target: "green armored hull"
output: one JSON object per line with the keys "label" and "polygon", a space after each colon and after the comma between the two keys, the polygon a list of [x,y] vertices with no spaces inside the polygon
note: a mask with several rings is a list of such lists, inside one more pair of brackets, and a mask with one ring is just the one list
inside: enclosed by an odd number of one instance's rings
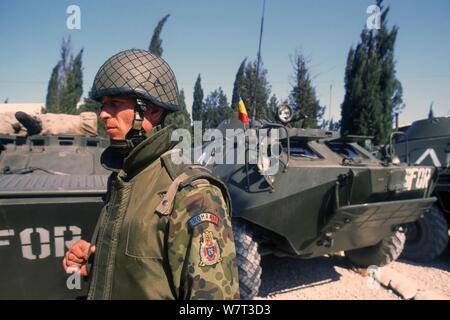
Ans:
{"label": "green armored hull", "polygon": [[69,245],[79,239],[90,239],[103,203],[102,197],[106,191],[108,172],[99,166],[99,156],[108,142],[97,137],[79,136],[36,136],[25,137],[1,135],[0,139],[2,147],[0,156],[0,249],[1,272],[0,279],[1,286],[0,299],[71,299],[86,295],[87,285],[83,279],[70,279],[62,267],[62,259]]}

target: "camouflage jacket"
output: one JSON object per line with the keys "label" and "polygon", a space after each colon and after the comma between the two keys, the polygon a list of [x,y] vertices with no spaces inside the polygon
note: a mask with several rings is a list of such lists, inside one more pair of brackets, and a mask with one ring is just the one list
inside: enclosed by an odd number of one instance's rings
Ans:
{"label": "camouflage jacket", "polygon": [[[88,298],[93,299],[239,299],[238,277],[235,256],[235,250],[230,217],[231,207],[228,192],[224,184],[203,169],[174,164],[171,160],[171,146],[170,139],[172,128],[168,127],[153,134],[136,147],[124,160],[122,169],[114,173],[110,182],[107,202],[99,218],[94,261]],[[107,158],[107,150],[103,158]]]}

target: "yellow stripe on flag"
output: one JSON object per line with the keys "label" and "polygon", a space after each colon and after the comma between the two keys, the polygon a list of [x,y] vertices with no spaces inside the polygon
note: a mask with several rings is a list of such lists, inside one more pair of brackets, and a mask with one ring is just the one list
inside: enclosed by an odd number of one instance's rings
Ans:
{"label": "yellow stripe on flag", "polygon": [[244,103],[242,99],[242,97],[239,101],[239,118],[244,124],[248,124],[249,122],[249,120],[246,108]]}

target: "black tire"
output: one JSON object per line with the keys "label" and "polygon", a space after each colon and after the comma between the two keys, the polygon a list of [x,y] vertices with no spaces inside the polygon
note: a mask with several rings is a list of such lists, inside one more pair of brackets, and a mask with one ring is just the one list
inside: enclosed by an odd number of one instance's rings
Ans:
{"label": "black tire", "polygon": [[406,241],[405,248],[402,254],[402,258],[418,261],[430,261],[440,256],[444,252],[447,247],[449,239],[448,232],[448,225],[442,213],[437,206],[433,206],[429,212],[425,213],[424,217],[411,224],[407,225]]}
{"label": "black tire", "polygon": [[237,258],[236,256],[238,270],[240,291],[240,298],[246,300],[254,298],[258,294],[261,283],[261,275],[262,271],[260,263],[261,261],[261,257],[258,251],[258,243],[254,240],[253,233],[251,229],[246,222],[240,219],[233,219],[232,222]]}
{"label": "black tire", "polygon": [[377,244],[373,246],[352,250],[345,252],[346,257],[354,264],[359,267],[363,267],[366,268],[372,265],[381,267],[390,263],[396,260],[400,255],[403,249],[405,241],[405,234],[400,232],[396,232],[386,237]]}

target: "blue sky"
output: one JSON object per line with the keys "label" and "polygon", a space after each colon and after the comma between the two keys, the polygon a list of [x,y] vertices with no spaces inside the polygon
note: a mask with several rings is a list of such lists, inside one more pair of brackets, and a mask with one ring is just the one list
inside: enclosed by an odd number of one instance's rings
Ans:
{"label": "blue sky", "polygon": [[[193,84],[200,72],[205,95],[221,85],[230,100],[234,77],[240,63],[245,57],[255,59],[257,51],[260,18],[262,9],[262,0],[229,0],[225,1],[205,0],[130,0],[126,1],[86,0],[44,0],[40,1],[0,0],[0,101],[9,98],[9,103],[45,102],[46,89],[52,68],[58,62],[61,39],[70,35],[75,52],[84,47],[84,96],[87,95],[97,70],[106,59],[119,51],[130,48],[147,48],[156,23],[167,13],[172,14],[162,31],[163,47],[163,58],[169,62],[178,78],[179,87],[184,89],[189,111],[192,103]],[[262,50],[263,66],[268,69],[268,79],[277,98],[287,98],[291,87],[292,69],[290,57],[297,50],[302,50],[310,59],[310,71],[314,78],[317,93],[322,105],[329,105],[330,84],[333,86],[331,112],[334,119],[340,118],[340,107],[344,94],[343,82],[346,58],[349,48],[358,42],[360,33],[368,17],[365,9],[375,1],[363,0],[317,0],[313,1],[285,0],[266,0],[266,12]],[[396,46],[397,75],[403,85],[406,108],[400,119],[401,125],[427,116],[429,103],[434,100],[434,115],[450,116],[450,0],[417,1],[391,0],[384,3],[390,6],[389,25],[397,24],[400,29]],[[81,8],[81,30],[68,30],[66,26],[67,8],[72,3]]]}

